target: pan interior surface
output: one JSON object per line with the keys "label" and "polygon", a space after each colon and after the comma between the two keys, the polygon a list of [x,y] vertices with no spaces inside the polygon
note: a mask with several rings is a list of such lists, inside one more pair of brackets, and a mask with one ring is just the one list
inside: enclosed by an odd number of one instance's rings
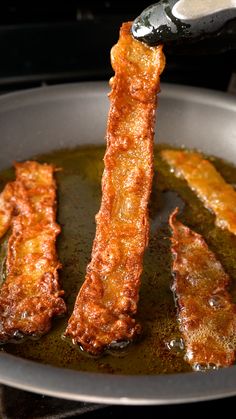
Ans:
{"label": "pan interior surface", "polygon": [[[0,167],[5,175],[5,181],[13,175],[3,169],[11,165],[13,160],[24,160],[36,155],[43,160],[52,158],[57,165],[63,162],[63,156],[74,155],[70,148],[78,147],[76,153],[87,150],[88,159],[85,154],[80,162],[80,169],[73,170],[72,159],[67,169],[73,178],[72,185],[67,184],[66,177],[59,194],[59,203],[71,199],[75,211],[80,211],[80,196],[84,208],[88,208],[89,240],[83,245],[88,250],[83,254],[72,245],[79,239],[83,240],[88,231],[84,217],[79,225],[80,237],[73,227],[70,233],[70,244],[63,242],[63,232],[59,241],[60,258],[67,253],[67,247],[73,246],[71,257],[67,258],[66,275],[73,277],[76,265],[82,281],[89,256],[95,229],[93,218],[99,207],[100,193],[100,179],[103,168],[102,157],[105,149],[95,144],[103,144],[108,106],[106,83],[84,83],[82,84],[39,89],[29,92],[7,95],[0,100],[0,119],[2,152],[0,158]],[[95,369],[79,367],[80,354],[69,359],[69,363],[58,364],[50,360],[50,347],[48,347],[48,363],[62,367],[71,368],[70,370],[23,360],[20,345],[9,351],[15,353],[17,358],[2,351],[0,361],[1,381],[10,385],[41,393],[78,400],[130,404],[153,404],[174,403],[223,397],[236,394],[235,367],[205,374],[183,373],[163,375],[162,372],[172,372],[164,367],[158,371],[158,358],[155,365],[136,371],[129,362],[130,367],[123,370],[109,366],[109,356],[95,362],[100,367]],[[233,162],[236,155],[236,108],[233,98],[223,94],[196,89],[173,86],[163,86],[158,113],[158,143],[164,142],[176,147],[199,148],[205,153],[218,156]],[[155,215],[160,209],[151,204],[152,232],[154,238],[156,229],[159,229],[159,243],[155,249],[152,245],[146,257],[146,264],[151,266],[153,256],[166,232],[162,227],[163,220],[156,219]],[[67,221],[75,215],[68,212],[61,215],[59,209],[59,217],[67,230],[74,224]],[[149,324],[155,314],[153,301],[141,322]],[[73,195],[73,181],[75,184],[81,170],[83,177],[78,196]],[[188,367],[184,365],[174,356],[177,361],[172,371],[188,371]],[[145,296],[150,290],[145,290],[145,284],[141,293],[140,303],[145,307]],[[78,289],[78,282],[74,283],[70,306]],[[154,189],[152,198],[154,203],[160,193],[160,188]],[[227,175],[229,169],[216,159],[217,163]],[[80,371],[99,371],[94,380],[93,373]],[[67,151],[51,152],[57,149],[67,149]],[[155,271],[151,268],[148,275],[154,275]],[[93,161],[94,149],[98,159]],[[86,185],[87,181],[90,185],[89,194]],[[106,375],[114,371],[117,375]],[[188,220],[188,210],[184,217]],[[130,350],[135,352],[135,344]],[[95,148],[87,146],[94,143]],[[55,324],[54,330],[61,326]],[[31,355],[31,359],[39,359]],[[174,314],[174,304],[171,309]],[[38,345],[33,341],[32,346]],[[26,345],[31,345],[29,340]],[[236,184],[236,178],[232,180]],[[160,299],[158,306],[160,311]]]}

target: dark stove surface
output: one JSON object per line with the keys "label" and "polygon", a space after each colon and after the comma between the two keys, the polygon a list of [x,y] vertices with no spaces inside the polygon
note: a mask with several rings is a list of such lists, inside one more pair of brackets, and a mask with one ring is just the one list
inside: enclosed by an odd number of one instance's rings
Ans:
{"label": "dark stove surface", "polygon": [[[83,1],[76,0],[68,2],[47,2],[36,0],[26,5],[16,0],[12,0],[0,3],[0,54],[1,58],[0,75],[0,92],[49,84],[90,80],[108,80],[112,73],[110,62],[110,49],[117,42],[119,30],[122,22],[135,19],[152,1],[121,2],[117,0],[93,2],[89,0]],[[167,60],[165,71],[162,76],[163,82],[184,84],[211,88],[226,91],[232,72],[236,72],[236,18],[230,25],[226,35],[214,38],[210,49],[206,50],[205,41],[191,46],[181,45],[173,51],[165,49]]]}
{"label": "dark stove surface", "polygon": [[83,417],[87,419],[113,418],[128,417],[136,418],[148,417],[146,418],[156,417],[153,415],[164,415],[168,417],[179,417],[184,414],[192,415],[193,409],[196,415],[203,412],[214,412],[218,409],[223,409],[228,411],[235,406],[236,401],[236,397],[195,403],[172,405],[148,406],[126,406],[102,405],[72,401],[49,397],[35,394],[15,389],[5,386],[1,386],[0,391],[0,415],[1,419],[59,419]]}

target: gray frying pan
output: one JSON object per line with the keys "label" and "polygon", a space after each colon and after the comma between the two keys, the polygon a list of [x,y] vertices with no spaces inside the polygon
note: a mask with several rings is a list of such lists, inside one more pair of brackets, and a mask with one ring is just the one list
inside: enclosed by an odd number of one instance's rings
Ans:
{"label": "gray frying pan", "polygon": [[[220,398],[236,394],[236,366],[206,373],[182,373],[178,374],[142,376],[97,374],[77,371],[45,365],[15,357],[2,351],[0,355],[0,381],[4,384],[38,393],[81,401],[120,404],[168,404]],[[59,148],[72,147],[82,144],[93,144],[103,140],[109,103],[107,97],[108,83],[82,83],[55,87],[46,87],[25,92],[6,95],[0,98],[0,169],[10,166],[13,160],[24,160],[38,153],[43,153]],[[157,120],[158,124],[156,141],[199,148],[208,153],[225,158],[232,162],[236,161],[236,101],[234,97],[227,94],[187,87],[170,85],[162,85]]]}

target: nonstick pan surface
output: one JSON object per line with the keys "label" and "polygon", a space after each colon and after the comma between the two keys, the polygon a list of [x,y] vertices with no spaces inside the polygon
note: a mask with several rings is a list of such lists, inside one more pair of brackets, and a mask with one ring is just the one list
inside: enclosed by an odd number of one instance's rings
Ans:
{"label": "nonstick pan surface", "polygon": [[[56,149],[72,147],[84,144],[97,144],[104,141],[109,103],[107,97],[108,83],[98,82],[46,87],[29,91],[0,96],[0,169],[10,166],[14,160],[24,160],[36,154],[42,154]],[[213,399],[236,395],[236,366],[206,373],[183,373],[164,375],[116,375],[82,372],[45,365],[16,357],[1,351],[0,356],[0,382],[18,388],[58,397],[82,401],[118,404],[170,404]],[[236,97],[223,93],[188,87],[169,85],[162,85],[157,118],[157,130],[156,141],[192,148],[198,148],[207,153],[221,157],[233,163],[236,161]]]}

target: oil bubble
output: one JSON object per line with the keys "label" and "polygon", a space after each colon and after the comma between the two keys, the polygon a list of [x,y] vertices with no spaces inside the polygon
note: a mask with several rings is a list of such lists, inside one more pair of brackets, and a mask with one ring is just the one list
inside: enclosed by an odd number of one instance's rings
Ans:
{"label": "oil bubble", "polygon": [[202,364],[204,363],[197,363],[193,364],[193,370],[199,372],[206,372],[210,370],[218,370],[219,368],[216,364],[210,363]]}
{"label": "oil bubble", "polygon": [[167,348],[171,351],[177,353],[175,354],[179,354],[183,352],[185,348],[184,341],[182,338],[178,338],[174,339],[170,340],[172,341],[166,342],[166,344]]}

